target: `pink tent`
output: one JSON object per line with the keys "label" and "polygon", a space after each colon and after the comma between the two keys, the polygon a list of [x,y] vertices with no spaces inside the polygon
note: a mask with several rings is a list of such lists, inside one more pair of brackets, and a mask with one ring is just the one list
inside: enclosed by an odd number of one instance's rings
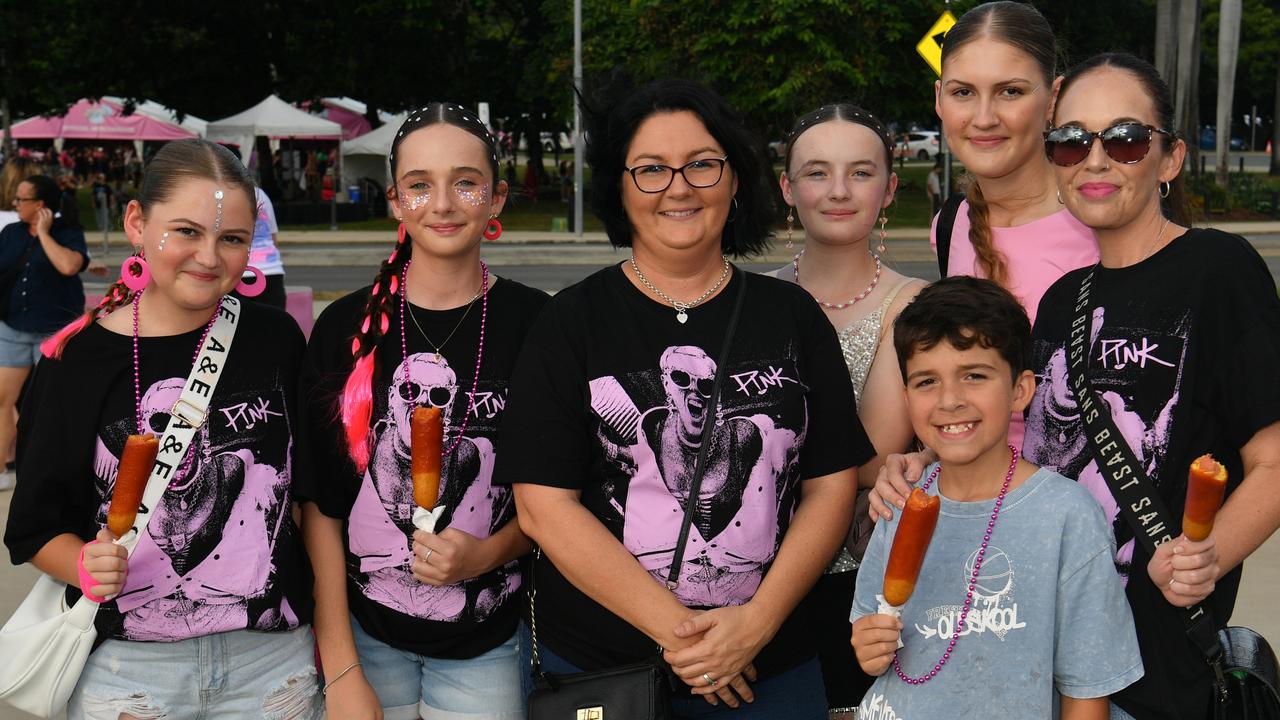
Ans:
{"label": "pink tent", "polygon": [[14,139],[72,139],[150,141],[164,141],[195,137],[195,134],[177,125],[161,121],[139,113],[123,116],[122,106],[110,101],[94,102],[82,98],[62,117],[33,117],[14,124],[11,129]]}
{"label": "pink tent", "polygon": [[[320,101],[321,108],[315,114],[320,117],[339,124],[342,128],[342,136],[345,141],[369,133],[372,128],[368,120],[360,113],[351,108],[341,105],[329,98]],[[300,106],[309,111],[314,111],[310,103],[301,103]]]}

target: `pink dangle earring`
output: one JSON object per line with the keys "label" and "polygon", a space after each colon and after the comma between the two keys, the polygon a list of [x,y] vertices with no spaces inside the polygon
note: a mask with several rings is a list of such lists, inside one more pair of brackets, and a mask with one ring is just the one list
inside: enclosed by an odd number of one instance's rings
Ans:
{"label": "pink dangle earring", "polygon": [[789,206],[786,218],[787,228],[787,238],[785,246],[789,251],[794,248],[793,236],[794,228],[794,208]]}
{"label": "pink dangle earring", "polygon": [[236,285],[235,290],[241,295],[248,298],[252,298],[262,294],[265,290],[266,281],[265,274],[257,267],[250,265],[246,267],[246,271],[253,274],[253,279],[252,283],[248,283],[242,278],[240,282]]}
{"label": "pink dangle earring", "polygon": [[880,228],[879,231],[879,243],[877,247],[877,253],[882,256],[886,250],[885,240],[886,242],[886,231],[885,227],[887,223],[887,216],[882,213],[879,219]]}
{"label": "pink dangle earring", "polygon": [[146,288],[149,283],[151,275],[148,264],[138,248],[135,254],[126,258],[121,265],[121,282],[133,292],[140,292]]}
{"label": "pink dangle earring", "polygon": [[503,231],[502,223],[493,215],[490,219],[483,233],[483,237],[489,241],[493,241],[499,238]]}

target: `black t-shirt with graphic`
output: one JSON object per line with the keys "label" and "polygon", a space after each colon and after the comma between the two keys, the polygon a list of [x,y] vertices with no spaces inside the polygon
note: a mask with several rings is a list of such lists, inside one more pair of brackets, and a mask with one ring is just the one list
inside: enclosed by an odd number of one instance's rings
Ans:
{"label": "black t-shirt with graphic", "polygon": [[[242,303],[239,325],[204,423],[197,432],[188,458],[171,483],[130,559],[126,585],[119,596],[102,605],[96,620],[100,639],[173,641],[239,629],[280,631],[311,622],[311,571],[291,511],[296,387],[305,341],[295,322],[282,311],[255,303]],[[19,480],[11,505],[5,540],[15,563],[26,562],[54,537],[67,532],[89,541],[105,523],[119,461],[127,437],[137,432],[132,339],[93,324],[69,341],[61,360],[45,358],[38,364],[22,409],[18,441]],[[144,430],[161,436],[189,374],[203,327],[177,336],[139,338],[141,417]]]}
{"label": "black t-shirt with graphic", "polygon": [[[495,280],[488,294],[487,314],[481,298],[469,306],[434,312],[409,305],[410,316],[404,329],[409,361],[402,357],[398,309],[391,318],[391,328],[379,347],[379,373],[374,382],[369,465],[360,475],[349,457],[337,402],[352,366],[351,341],[362,320],[369,287],[337,300],[322,313],[313,330],[303,373],[302,396],[306,399],[302,459],[307,468],[298,487],[299,497],[314,501],[323,514],[343,521],[350,610],[366,632],[393,647],[432,657],[471,658],[495,648],[513,635],[521,606],[521,575],[516,560],[475,578],[437,588],[418,581],[410,570],[414,507],[411,471],[411,412],[417,405],[442,407],[445,421],[444,450],[457,445],[442,463],[440,504],[445,508],[435,528],[438,533],[449,527],[485,539],[514,519],[514,503],[509,489],[491,485],[499,422],[506,401],[508,381],[525,335],[549,296],[509,279]],[[479,383],[461,441],[456,441],[470,405],[482,319],[485,331]],[[427,338],[441,346],[439,358]]]}
{"label": "black t-shirt with graphic", "polygon": [[[1228,494],[1238,488],[1243,476],[1240,450],[1257,431],[1280,419],[1280,386],[1273,378],[1280,361],[1280,306],[1274,281],[1261,257],[1243,238],[1212,230],[1192,229],[1140,264],[1120,269],[1096,268],[1089,297],[1094,309],[1087,375],[1169,509],[1170,536],[1179,535],[1190,462],[1210,451],[1229,471]],[[1117,695],[1115,701],[1138,718],[1204,718],[1207,712],[1211,679],[1207,665],[1186,639],[1178,611],[1166,601],[1147,573],[1148,555],[1134,541],[1134,533],[1117,506],[1094,459],[1068,378],[1067,349],[1079,288],[1088,268],[1070,272],[1046,291],[1034,330],[1034,368],[1039,374],[1037,391],[1026,417],[1025,454],[1029,460],[1081,481],[1099,501],[1112,525],[1118,550],[1116,564],[1127,584],[1146,671],[1144,678]],[[1220,626],[1231,617],[1242,570],[1238,567],[1218,581],[1207,603]]]}
{"label": "black t-shirt with graphic", "polygon": [[[502,433],[503,450],[494,484],[529,483],[581,490],[581,502],[659,582],[667,579],[704,423],[713,421],[712,446],[675,594],[689,608],[737,606],[751,599],[771,566],[801,495],[802,481],[855,467],[875,454],[856,415],[854,396],[834,330],[813,300],[796,285],[751,274],[717,408],[707,406],[727,323],[743,273],[738,269],[720,295],[689,312],[688,322],[680,325],[673,309],[648,299],[624,275],[619,266],[610,266],[555,296],[531,332],[512,381],[513,391]],[[572,586],[548,559],[535,563],[538,640],[579,667],[597,669],[654,656],[655,646],[640,632]],[[813,657],[816,648],[802,610],[797,609],[756,659],[755,666],[767,677]]]}

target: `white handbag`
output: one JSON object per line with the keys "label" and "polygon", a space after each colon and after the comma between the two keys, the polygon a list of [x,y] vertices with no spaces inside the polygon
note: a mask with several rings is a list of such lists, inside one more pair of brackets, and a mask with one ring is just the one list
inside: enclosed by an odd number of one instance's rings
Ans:
{"label": "white handbag", "polygon": [[[0,629],[0,700],[38,717],[49,718],[65,708],[77,684],[97,635],[94,623],[99,604],[83,596],[69,608],[65,596],[67,584],[43,574],[14,614]],[[223,297],[221,307],[172,413],[132,529],[117,541],[130,555],[169,483],[171,472],[181,464],[182,457],[203,419],[228,354],[240,314],[240,302],[232,296]]]}

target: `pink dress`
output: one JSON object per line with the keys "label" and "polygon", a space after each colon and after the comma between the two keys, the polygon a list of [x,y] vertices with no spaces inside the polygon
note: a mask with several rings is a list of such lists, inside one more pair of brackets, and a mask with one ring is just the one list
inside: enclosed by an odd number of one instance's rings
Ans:
{"label": "pink dress", "polygon": [[[1097,241],[1092,231],[1064,209],[1024,225],[992,228],[993,245],[1005,259],[1007,267],[1008,289],[1019,299],[1033,324],[1041,298],[1050,286],[1070,270],[1095,264],[1099,257]],[[979,270],[975,252],[969,241],[970,222],[968,218],[969,204],[965,200],[959,207],[953,228],[948,264],[948,275],[984,276]],[[1015,417],[1010,425],[1009,441],[1021,448],[1024,432],[1022,417]],[[931,244],[936,251],[936,215],[931,232]]]}

